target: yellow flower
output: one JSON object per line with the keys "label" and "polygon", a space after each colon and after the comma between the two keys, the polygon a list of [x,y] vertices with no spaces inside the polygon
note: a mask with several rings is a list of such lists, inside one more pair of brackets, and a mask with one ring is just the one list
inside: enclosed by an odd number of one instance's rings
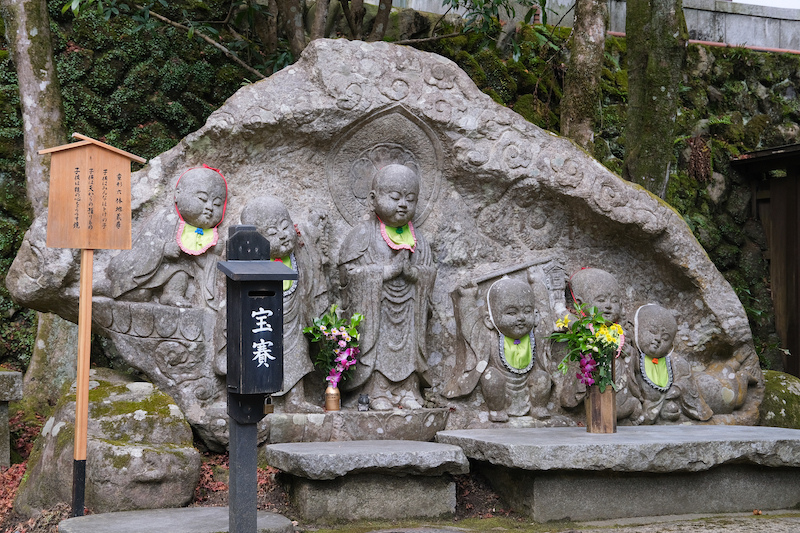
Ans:
{"label": "yellow flower", "polygon": [[563,319],[558,320],[556,323],[556,328],[559,329],[565,329],[567,328],[570,321],[569,316],[565,315]]}
{"label": "yellow flower", "polygon": [[624,332],[622,328],[618,323],[614,323],[611,327],[612,330],[618,334],[616,335],[620,335],[624,334]]}

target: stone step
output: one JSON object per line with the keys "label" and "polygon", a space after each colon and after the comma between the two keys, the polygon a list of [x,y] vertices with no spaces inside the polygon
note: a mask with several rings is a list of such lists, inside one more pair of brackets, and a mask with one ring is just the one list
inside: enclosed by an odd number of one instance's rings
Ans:
{"label": "stone step", "polygon": [[[58,529],[59,533],[218,533],[229,532],[229,507],[194,507],[192,508],[157,509],[107,513],[70,518],[59,523]],[[263,511],[257,513],[257,533],[293,533],[293,526],[291,521],[280,514]]]}
{"label": "stone step", "polygon": [[734,512],[797,507],[800,502],[800,430],[767,427],[679,425],[622,427],[614,434],[588,434],[584,427],[445,431],[437,434],[437,442],[458,445],[489,480],[500,495],[514,510],[541,522],[553,520],[592,520],[673,514]]}
{"label": "stone step", "polygon": [[301,516],[307,520],[334,518],[338,520],[377,519],[390,519],[452,516],[455,512],[456,499],[455,484],[451,476],[469,472],[469,462],[460,447],[439,443],[396,440],[374,441],[313,442],[276,444],[265,447],[265,455],[267,463],[287,474],[290,498]]}

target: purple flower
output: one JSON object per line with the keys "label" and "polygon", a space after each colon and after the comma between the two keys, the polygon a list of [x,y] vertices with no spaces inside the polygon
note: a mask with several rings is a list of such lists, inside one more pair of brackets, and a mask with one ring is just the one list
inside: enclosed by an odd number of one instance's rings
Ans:
{"label": "purple flower", "polygon": [[595,382],[595,381],[590,374],[584,374],[580,372],[579,371],[576,375],[577,379],[578,377],[579,382],[587,386],[592,386]]}

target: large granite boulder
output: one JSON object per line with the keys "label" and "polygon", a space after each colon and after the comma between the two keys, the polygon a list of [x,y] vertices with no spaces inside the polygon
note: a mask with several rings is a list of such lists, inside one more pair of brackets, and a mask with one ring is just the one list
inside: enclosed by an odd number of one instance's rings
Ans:
{"label": "large granite boulder", "polygon": [[[152,384],[131,379],[108,369],[93,369],[90,376],[89,409],[86,473],[86,506],[95,513],[183,506],[190,502],[200,476],[200,453],[194,448],[192,432],[181,411],[171,398],[155,389]],[[72,502],[75,403],[75,385],[57,406],[55,413],[46,423],[30,457],[25,479],[21,485],[14,506],[17,512],[28,515],[62,502]]]}
{"label": "large granite boulder", "polygon": [[[133,237],[152,246],[137,259],[152,272],[167,255],[163,243],[173,239],[176,220],[173,191],[184,170],[206,164],[221,170],[228,181],[227,211],[219,230],[223,237],[251,198],[270,195],[281,199],[298,228],[314,226],[313,246],[326,290],[318,291],[325,303],[349,303],[350,311],[389,317],[396,333],[403,311],[414,317],[411,337],[420,357],[402,364],[414,371],[401,385],[401,406],[413,407],[423,398],[414,387],[424,386],[426,407],[453,407],[447,427],[570,425],[582,420],[582,405],[559,398],[558,355],[547,338],[569,303],[564,290],[570,274],[586,266],[609,271],[619,283],[620,314],[627,325],[640,305],[656,303],[673,313],[678,327],[673,349],[684,375],[697,377],[708,406],[699,418],[708,423],[755,424],[764,384],[744,308],[679,215],[656,196],[617,177],[568,140],[538,128],[484,95],[454,63],[439,56],[396,45],[342,40],[317,40],[309,45],[298,62],[263,81],[244,87],[209,118],[206,125],[132,175]],[[224,374],[224,286],[213,266],[220,257],[212,248],[203,260],[181,268],[191,276],[185,295],[193,307],[181,307],[160,301],[158,281],[146,276],[136,282],[143,291],[117,295],[114,265],[125,252],[95,252],[94,330],[112,339],[121,357],[175,399],[201,437],[213,448],[227,443]],[[403,271],[417,301],[383,316],[380,281],[361,280],[363,291],[345,287],[358,269],[374,266],[376,258],[358,265],[373,244],[364,244],[379,226],[371,210],[377,170],[391,164],[405,165],[416,175],[413,220],[423,256]],[[508,383],[533,391],[529,404],[522,400],[507,422],[492,413],[486,402],[504,398],[476,384],[498,346],[485,319],[487,292],[503,275],[530,285],[526,294],[536,307],[531,338],[535,353]],[[21,304],[76,320],[78,295],[76,251],[45,248],[46,215],[35,220],[7,277],[8,288]],[[381,356],[368,355],[394,388],[407,374],[404,369],[382,367]],[[364,329],[376,347],[388,335],[374,319]],[[454,375],[463,372],[471,377],[448,389]],[[360,391],[355,389],[343,402],[352,407]],[[641,423],[634,410],[621,423]],[[674,423],[694,420],[675,410]],[[307,401],[321,405],[320,397],[308,392]]]}

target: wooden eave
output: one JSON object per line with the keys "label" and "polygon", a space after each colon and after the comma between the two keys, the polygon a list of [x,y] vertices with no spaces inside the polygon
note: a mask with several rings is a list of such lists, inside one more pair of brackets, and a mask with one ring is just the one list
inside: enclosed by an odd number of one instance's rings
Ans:
{"label": "wooden eave", "polygon": [[38,151],[39,154],[47,154],[72,149],[92,144],[142,164],[146,163],[146,159],[140,157],[102,142],[78,133],[73,133],[72,138],[82,139],[80,141]]}
{"label": "wooden eave", "polygon": [[777,169],[787,169],[791,166],[800,167],[800,143],[797,144],[787,145],[744,153],[737,157],[731,159],[731,163],[733,167],[739,170],[747,172],[758,172],[762,173]]}

